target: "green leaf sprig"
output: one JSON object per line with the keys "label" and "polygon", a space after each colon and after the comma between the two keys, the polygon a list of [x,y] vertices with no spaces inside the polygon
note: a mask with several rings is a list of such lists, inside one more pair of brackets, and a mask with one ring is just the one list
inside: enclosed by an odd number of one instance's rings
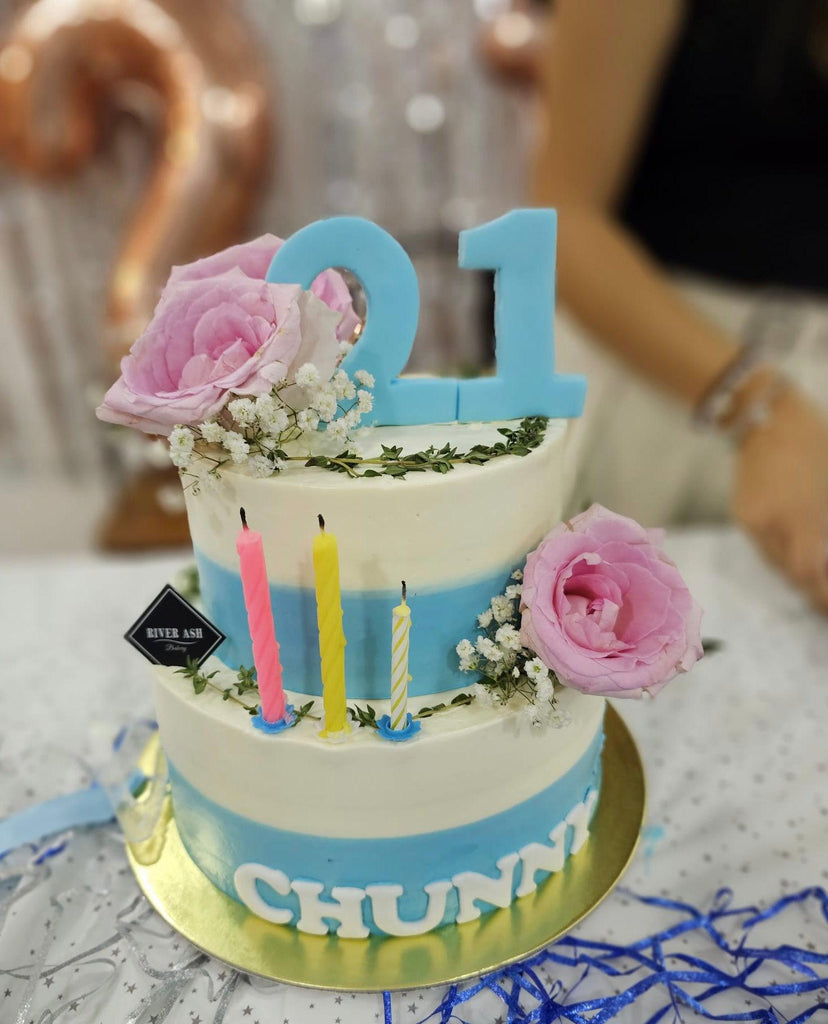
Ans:
{"label": "green leaf sprig", "polygon": [[456,446],[447,444],[440,448],[433,446],[419,452],[404,454],[401,446],[382,445],[381,455],[366,458],[348,449],[335,456],[316,455],[305,461],[307,467],[317,467],[346,474],[354,478],[374,478],[383,476],[402,478],[409,473],[430,471],[445,474],[461,464],[482,465],[498,457],[506,455],[525,456],[542,443],[548,421],[545,416],[525,417],[517,428],[500,427],[497,431],[506,439],[490,445],[477,444],[466,452],[459,452]]}
{"label": "green leaf sprig", "polygon": [[[412,718],[418,720],[429,718],[435,714],[471,704],[475,699],[473,695],[468,693],[458,693],[448,704],[440,703],[430,707],[422,707]],[[363,707],[358,705],[348,706],[347,711],[352,721],[356,723],[359,728],[371,728],[377,730],[379,726],[375,708],[368,704]]]}
{"label": "green leaf sprig", "polygon": [[[259,702],[252,704],[241,698],[247,693],[253,693],[257,699],[259,694],[254,668],[240,666],[237,672],[237,681],[231,687],[221,687],[212,681],[219,672],[202,673],[196,660],[188,657],[186,665],[175,670],[177,674],[181,674],[191,680],[195,694],[201,694],[209,687],[219,694],[223,701],[232,701],[240,706],[252,716],[259,712]],[[312,714],[315,702],[311,700],[294,711],[295,719],[294,726],[306,718],[319,720],[321,716]]]}

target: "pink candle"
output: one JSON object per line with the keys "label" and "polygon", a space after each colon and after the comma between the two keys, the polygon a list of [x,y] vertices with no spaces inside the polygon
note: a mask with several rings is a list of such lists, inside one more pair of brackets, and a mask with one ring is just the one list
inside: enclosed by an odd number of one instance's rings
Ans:
{"label": "pink candle", "polygon": [[285,699],[282,681],[282,669],[279,653],[279,646],[276,637],[261,533],[248,529],[244,509],[240,509],[242,528],[237,537],[236,547],[240,560],[240,571],[260,697],[262,718],[270,724],[285,717]]}

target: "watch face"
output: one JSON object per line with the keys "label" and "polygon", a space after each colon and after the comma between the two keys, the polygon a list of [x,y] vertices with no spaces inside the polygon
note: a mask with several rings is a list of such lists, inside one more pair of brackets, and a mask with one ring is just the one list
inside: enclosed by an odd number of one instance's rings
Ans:
{"label": "watch face", "polygon": [[143,654],[151,663],[168,666],[184,666],[191,660],[200,665],[225,640],[226,636],[171,586],[167,584],[125,635],[125,639]]}

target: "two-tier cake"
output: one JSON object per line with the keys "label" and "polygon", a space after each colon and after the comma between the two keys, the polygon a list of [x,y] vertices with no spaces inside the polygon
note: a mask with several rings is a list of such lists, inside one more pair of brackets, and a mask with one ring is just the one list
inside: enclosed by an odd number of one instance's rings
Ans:
{"label": "two-tier cake", "polygon": [[[581,382],[555,376],[551,342],[555,220],[549,211],[520,211],[486,239],[503,254],[479,246],[465,264],[498,268],[498,376],[482,381],[397,381],[378,337],[367,338],[374,308],[391,324],[385,288],[395,295],[400,318],[411,318],[411,292],[398,245],[373,225],[347,218],[313,225],[283,245],[271,236],[175,271],[149,328],[135,346],[100,411],[101,417],[169,437],[172,457],[181,470],[205,616],[227,637],[208,662],[155,668],[154,695],[178,830],[188,854],[213,884],[262,918],[312,934],[408,936],[467,921],[528,894],[582,849],[600,796],[604,695],[653,693],[699,656],[699,612],[653,535],[600,508],[562,524],[566,421],[584,398]],[[348,290],[330,266],[346,266],[362,277],[368,298],[367,330],[359,339]],[[509,355],[523,330],[533,332],[522,370]],[[520,263],[533,267],[527,296],[525,275],[510,273]],[[462,410],[481,412],[481,401],[490,414],[462,423]]]}

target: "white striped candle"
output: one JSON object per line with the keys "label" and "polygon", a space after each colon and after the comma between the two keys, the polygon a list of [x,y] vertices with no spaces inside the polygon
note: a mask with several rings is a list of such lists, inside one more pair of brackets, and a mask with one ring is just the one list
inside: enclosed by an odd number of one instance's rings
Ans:
{"label": "white striped candle", "polygon": [[407,718],[408,683],[411,677],[408,672],[409,650],[409,637],[411,622],[411,613],[406,601],[406,585],[403,580],[401,603],[392,610],[391,691],[391,706],[390,717],[392,730],[400,730],[406,728]]}

